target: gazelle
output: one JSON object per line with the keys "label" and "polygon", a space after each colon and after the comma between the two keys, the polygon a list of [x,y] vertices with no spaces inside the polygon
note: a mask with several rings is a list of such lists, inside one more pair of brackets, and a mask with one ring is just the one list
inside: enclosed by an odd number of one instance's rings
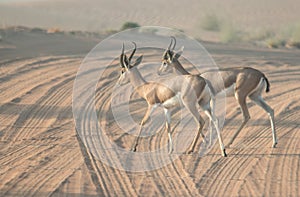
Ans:
{"label": "gazelle", "polygon": [[[171,116],[170,109],[177,106],[184,106],[192,115],[198,126],[198,132],[188,150],[187,153],[193,152],[200,134],[204,140],[204,136],[202,130],[205,121],[200,115],[197,109],[197,103],[199,104],[216,128],[223,157],[226,156],[225,148],[217,125],[216,124],[216,120],[211,114],[209,102],[210,102],[211,96],[210,90],[203,78],[199,76],[181,76],[169,78],[165,81],[153,82],[146,82],[136,67],[142,62],[143,55],[139,56],[134,63],[131,62],[132,58],[136,51],[136,45],[133,41],[134,48],[128,59],[124,51],[124,43],[122,47],[122,52],[120,56],[121,74],[118,81],[119,86],[130,82],[138,94],[148,102],[148,109],[141,122],[138,134],[132,146],[131,150],[136,151],[140,134],[144,125],[155,108],[159,106],[163,107],[166,118],[166,129],[168,133],[169,143],[169,153],[172,153],[173,148],[170,124],[171,122]],[[162,84],[169,84],[167,86]]]}
{"label": "gazelle", "polygon": [[[268,80],[264,74],[258,70],[248,67],[238,67],[236,68],[232,68],[210,71],[201,74],[200,76],[204,78],[209,81],[212,86],[214,96],[221,92],[225,92],[227,96],[235,96],[236,100],[237,100],[243,115],[244,119],[242,123],[230,141],[228,145],[230,146],[239,133],[250,119],[250,115],[247,106],[246,102],[246,98],[248,97],[268,113],[270,121],[272,132],[273,143],[272,148],[276,147],[277,141],[274,118],[274,111],[264,100],[262,96],[263,89],[268,93],[270,89],[270,85]],[[169,46],[163,54],[162,63],[158,71],[159,74],[172,71],[177,74],[179,73],[183,75],[191,75],[182,65],[178,60],[182,53],[183,46],[180,51],[176,53],[174,51],[176,45],[176,41],[175,37],[171,37],[171,41]],[[215,79],[220,76],[221,76],[225,85],[220,85]],[[212,109],[212,114],[215,112]],[[172,47],[172,45],[174,39],[174,43]]]}

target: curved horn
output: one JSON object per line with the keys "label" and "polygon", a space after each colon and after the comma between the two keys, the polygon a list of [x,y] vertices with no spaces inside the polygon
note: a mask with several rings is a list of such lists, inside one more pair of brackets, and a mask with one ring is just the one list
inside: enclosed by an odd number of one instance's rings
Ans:
{"label": "curved horn", "polygon": [[134,44],[134,48],[128,60],[129,60],[130,63],[131,61],[131,60],[136,51],[136,47],[137,47],[135,42],[131,42]]}
{"label": "curved horn", "polygon": [[174,50],[176,45],[176,38],[174,36],[170,36],[172,37],[170,38],[174,40],[174,44],[172,48],[172,50]]}
{"label": "curved horn", "polygon": [[121,66],[123,69],[125,67],[124,62],[124,42],[122,45],[122,52],[120,56],[120,60]]}
{"label": "curved horn", "polygon": [[171,41],[167,49],[168,51],[172,45],[173,41],[171,38]]}

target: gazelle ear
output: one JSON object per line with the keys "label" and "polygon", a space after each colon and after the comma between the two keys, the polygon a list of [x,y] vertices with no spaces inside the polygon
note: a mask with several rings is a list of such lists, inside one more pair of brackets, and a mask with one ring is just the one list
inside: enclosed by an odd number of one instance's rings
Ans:
{"label": "gazelle ear", "polygon": [[138,65],[142,62],[143,56],[144,55],[142,55],[138,57],[135,62],[132,66],[133,67]]}
{"label": "gazelle ear", "polygon": [[182,55],[184,48],[184,46],[182,46],[180,50],[176,53],[173,55],[173,59],[180,59],[178,58]]}

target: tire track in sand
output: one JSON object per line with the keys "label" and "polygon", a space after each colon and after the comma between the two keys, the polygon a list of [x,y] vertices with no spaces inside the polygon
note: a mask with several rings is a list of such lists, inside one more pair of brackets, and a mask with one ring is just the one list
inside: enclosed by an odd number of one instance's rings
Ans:
{"label": "tire track in sand", "polygon": [[[3,157],[0,158],[1,166],[4,165],[6,171],[0,177],[0,179],[4,179],[0,188],[1,194],[14,195],[46,195],[49,189],[54,188],[60,184],[60,179],[64,180],[67,177],[77,168],[79,160],[77,159],[80,155],[79,148],[76,152],[76,146],[70,144],[76,140],[73,132],[70,128],[64,132],[61,126],[72,123],[73,122],[66,119],[58,120],[57,116],[45,126],[43,119],[47,120],[49,115],[47,111],[52,109],[47,108],[26,110],[17,115],[20,116],[35,112],[38,117],[41,115],[42,119],[37,121],[33,118],[23,122],[19,126],[18,130],[11,132],[10,145],[7,150],[11,151],[4,151]],[[48,83],[50,89],[47,94],[41,97],[37,97],[36,103],[41,105],[60,106],[68,106],[71,102],[71,93],[73,77],[66,78],[67,75],[73,74],[76,69],[72,68],[68,71],[68,66],[64,63],[67,69],[57,69],[57,76],[64,76],[59,78],[58,82],[52,83]],[[64,110],[69,108],[62,108],[57,111],[59,115]],[[65,155],[65,160],[59,159]],[[32,90],[31,94],[37,93]],[[46,141],[51,144],[44,144]],[[26,137],[26,140],[20,139]],[[37,127],[36,130],[31,128]],[[29,131],[25,130],[30,127]],[[58,72],[63,70],[63,73]],[[20,123],[18,120],[16,123]],[[64,114],[71,112],[69,111]]]}

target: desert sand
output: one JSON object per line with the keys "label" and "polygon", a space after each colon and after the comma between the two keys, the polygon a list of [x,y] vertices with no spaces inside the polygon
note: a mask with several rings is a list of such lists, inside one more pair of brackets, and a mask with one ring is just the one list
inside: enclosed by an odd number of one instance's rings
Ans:
{"label": "desert sand", "polygon": [[[244,45],[229,45],[209,43],[203,43],[221,69],[236,66],[251,66],[264,72],[271,83],[271,91],[263,94],[267,102],[274,108],[277,132],[279,142],[276,148],[271,148],[272,143],[271,130],[268,118],[264,111],[252,103],[248,104],[251,116],[250,120],[230,148],[227,148],[228,158],[222,158],[217,144],[202,158],[195,153],[190,155],[180,155],[178,159],[168,165],[156,170],[144,172],[128,172],[110,167],[97,159],[77,135],[72,113],[72,88],[77,71],[86,53],[102,39],[60,34],[49,35],[45,33],[24,30],[16,32],[12,30],[6,40],[0,42],[0,93],[0,196],[300,196],[300,190],[300,157],[300,121],[300,63],[299,50],[291,49],[270,49]],[[235,99],[231,97],[228,101],[225,125],[222,132],[225,144],[229,141],[241,122],[242,116]],[[133,138],[123,135],[110,115],[107,119],[110,139],[124,147],[130,147]],[[149,150],[165,145],[168,137],[161,132],[149,138],[150,142],[141,147],[138,151]],[[117,60],[107,71],[107,80],[116,83],[118,76]],[[97,110],[107,110],[110,100],[104,96],[96,95]],[[143,108],[132,107],[131,111],[139,122],[144,114]],[[146,109],[147,105],[138,98],[136,104]],[[109,87],[111,83],[103,83],[98,86]],[[174,132],[183,132],[178,130],[175,125]]]}

